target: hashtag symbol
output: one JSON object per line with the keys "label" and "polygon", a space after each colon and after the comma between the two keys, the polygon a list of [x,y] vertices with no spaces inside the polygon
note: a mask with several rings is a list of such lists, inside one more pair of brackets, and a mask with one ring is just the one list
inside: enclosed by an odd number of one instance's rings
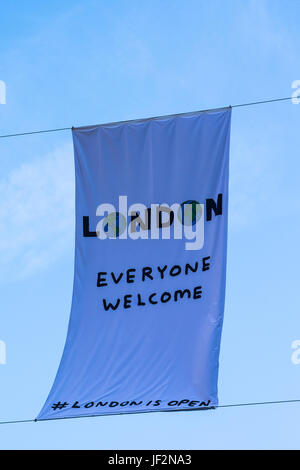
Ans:
{"label": "hashtag symbol", "polygon": [[67,402],[61,403],[59,400],[59,402],[52,405],[52,408],[55,410],[59,410],[64,408],[67,407],[68,403]]}

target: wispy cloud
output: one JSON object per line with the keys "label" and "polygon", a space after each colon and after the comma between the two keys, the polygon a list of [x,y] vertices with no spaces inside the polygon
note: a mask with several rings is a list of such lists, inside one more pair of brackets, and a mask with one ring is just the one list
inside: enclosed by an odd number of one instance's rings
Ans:
{"label": "wispy cloud", "polygon": [[29,276],[45,268],[59,258],[69,244],[74,230],[74,182],[73,153],[71,144],[66,144],[47,155],[42,156],[13,170],[6,178],[0,181],[0,256],[1,260],[0,281],[15,280]]}

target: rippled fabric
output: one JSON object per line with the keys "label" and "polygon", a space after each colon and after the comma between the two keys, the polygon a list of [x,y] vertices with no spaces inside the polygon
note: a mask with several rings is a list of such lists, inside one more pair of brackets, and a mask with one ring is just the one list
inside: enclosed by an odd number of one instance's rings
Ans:
{"label": "rippled fabric", "polygon": [[[73,298],[67,338],[61,362],[51,391],[39,415],[38,420],[90,415],[155,411],[212,408],[218,404],[218,377],[220,345],[224,307],[227,239],[228,173],[231,108],[219,110],[73,129],[76,178],[76,238]],[[182,238],[178,232],[182,227]]]}

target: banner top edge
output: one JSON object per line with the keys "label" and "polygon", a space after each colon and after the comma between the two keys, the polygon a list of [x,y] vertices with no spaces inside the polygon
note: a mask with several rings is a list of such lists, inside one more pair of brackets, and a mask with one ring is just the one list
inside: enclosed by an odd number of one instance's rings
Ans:
{"label": "banner top edge", "polygon": [[203,110],[188,112],[172,114],[156,116],[152,117],[144,118],[140,118],[129,120],[118,121],[106,123],[96,124],[89,125],[76,127],[72,125],[72,131],[83,130],[90,129],[98,127],[115,126],[116,125],[127,124],[140,123],[150,121],[163,119],[180,117],[196,115],[205,113],[209,113],[227,111],[232,109],[232,106],[228,106],[226,107],[214,108]]}

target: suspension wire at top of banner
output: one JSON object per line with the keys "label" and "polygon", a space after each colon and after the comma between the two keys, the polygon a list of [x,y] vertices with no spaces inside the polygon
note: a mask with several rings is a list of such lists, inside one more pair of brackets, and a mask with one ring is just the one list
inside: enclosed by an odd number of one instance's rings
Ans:
{"label": "suspension wire at top of banner", "polygon": [[[162,118],[173,116],[181,116],[190,114],[194,114],[204,112],[217,111],[222,109],[226,109],[226,107],[221,107],[201,110],[192,112],[180,113],[162,116],[158,116],[141,119],[136,119],[124,121],[114,122],[99,125],[109,125],[134,122],[137,121],[144,121]],[[48,133],[60,132],[74,129],[71,127],[63,127],[59,128],[40,130],[32,131],[2,135],[0,135],[0,138],[4,138],[24,136],[37,134]],[[228,106],[228,108],[234,108],[271,103],[276,102],[285,101],[293,99],[300,99],[300,96],[297,97],[292,96],[288,97],[278,98],[253,102],[249,102],[245,103],[232,105]],[[93,126],[81,126],[84,127],[94,127]]]}
{"label": "suspension wire at top of banner", "polygon": [[[251,406],[272,405],[279,404],[283,404],[300,403],[300,399],[294,399],[290,400],[267,401],[259,402],[237,403],[233,404],[217,405],[213,408],[194,409],[188,410],[189,409],[175,410],[170,410],[171,412],[178,411],[201,411],[220,408],[243,407]],[[110,416],[118,416],[127,414],[129,413],[115,413],[110,415],[108,414],[103,414],[91,415],[67,417],[60,418],[42,419],[39,420],[35,419],[13,420],[9,421],[0,421],[0,425],[11,424],[18,424],[34,422],[56,421],[61,420],[69,420],[85,418],[90,418]],[[128,414],[134,414],[151,413],[151,411],[147,411],[145,412],[132,412]],[[152,411],[153,414],[157,411]]]}

